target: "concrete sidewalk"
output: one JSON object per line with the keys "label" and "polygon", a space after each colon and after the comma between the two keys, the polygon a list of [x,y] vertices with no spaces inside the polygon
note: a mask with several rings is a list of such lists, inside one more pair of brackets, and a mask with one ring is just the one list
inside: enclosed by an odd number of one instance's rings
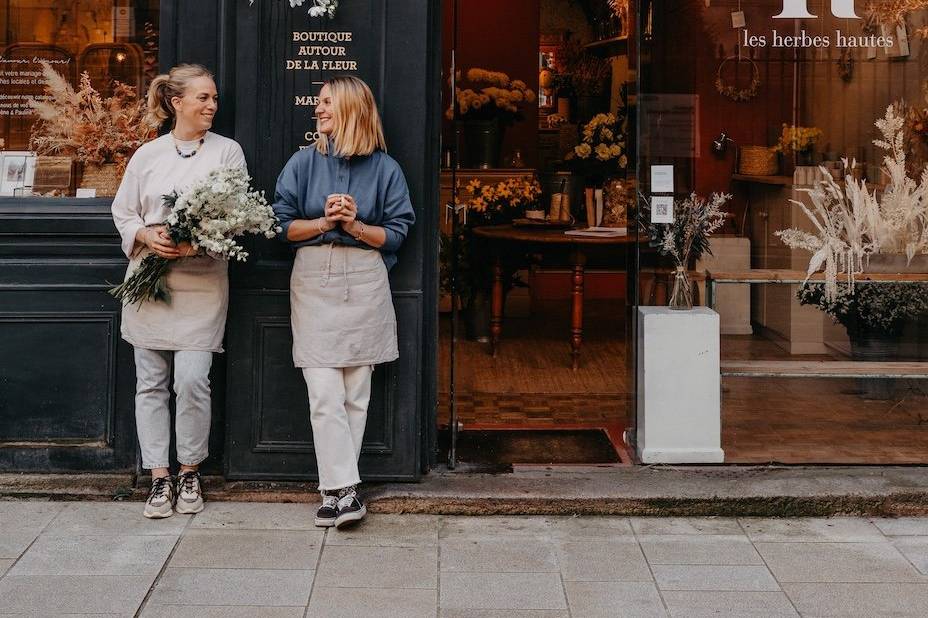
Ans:
{"label": "concrete sidewalk", "polygon": [[863,518],[808,519],[579,517],[476,517],[433,515],[372,515],[354,531],[322,531],[312,526],[313,504],[210,502],[202,514],[149,522],[141,517],[142,503],[0,501],[0,614],[56,615],[61,613],[160,616],[360,616],[531,617],[752,615],[759,616],[928,616],[928,518],[873,519]]}

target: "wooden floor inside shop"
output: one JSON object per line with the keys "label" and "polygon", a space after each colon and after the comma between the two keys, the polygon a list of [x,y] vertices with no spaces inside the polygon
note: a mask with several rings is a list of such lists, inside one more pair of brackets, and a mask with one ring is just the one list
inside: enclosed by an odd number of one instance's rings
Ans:
{"label": "wooden floor inside shop", "polygon": [[[531,317],[507,318],[498,357],[490,357],[488,343],[461,340],[458,347],[456,384],[459,419],[467,430],[564,429],[600,428],[607,432],[625,462],[628,455],[621,441],[630,390],[626,381],[625,308],[621,301],[594,300],[586,303],[585,335],[579,372],[570,369],[568,303],[553,301],[538,302]],[[840,464],[928,464],[928,384],[921,380],[896,380],[893,396],[887,400],[867,399],[856,380],[839,379],[725,378],[722,383],[722,443],[727,463]],[[774,360],[791,358],[776,345],[758,336],[724,336],[722,343],[722,358],[733,360]],[[450,318],[443,316],[441,323],[438,426],[448,426]]]}

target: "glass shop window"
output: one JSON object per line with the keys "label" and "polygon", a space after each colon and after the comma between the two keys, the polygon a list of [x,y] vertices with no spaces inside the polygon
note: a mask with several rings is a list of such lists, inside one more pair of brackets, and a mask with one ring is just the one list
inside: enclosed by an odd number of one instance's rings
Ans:
{"label": "glass shop window", "polygon": [[[105,197],[114,195],[127,162],[134,150],[155,133],[142,125],[144,95],[151,80],[158,74],[159,0],[7,0],[0,4],[0,119],[0,196],[47,196]],[[92,101],[102,100],[103,113],[91,113]]]}

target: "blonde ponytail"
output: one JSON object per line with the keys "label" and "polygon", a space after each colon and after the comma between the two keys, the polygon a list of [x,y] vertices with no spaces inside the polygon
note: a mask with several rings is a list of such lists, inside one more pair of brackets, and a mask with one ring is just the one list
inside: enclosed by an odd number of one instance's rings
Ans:
{"label": "blonde ponytail", "polygon": [[175,97],[183,97],[190,81],[202,77],[213,79],[213,74],[203,66],[196,64],[181,64],[171,69],[169,73],[158,75],[151,83],[148,90],[146,121],[156,126],[160,126],[170,118],[173,124],[176,114],[171,100]]}

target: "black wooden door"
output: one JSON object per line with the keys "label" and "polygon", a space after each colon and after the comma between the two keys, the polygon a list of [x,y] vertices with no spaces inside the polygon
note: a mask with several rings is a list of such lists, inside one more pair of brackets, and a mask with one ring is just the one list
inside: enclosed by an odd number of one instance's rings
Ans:
{"label": "black wooden door", "polygon": [[[274,0],[238,1],[234,7],[234,69],[224,72],[234,79],[234,136],[244,147],[254,181],[271,196],[278,172],[296,149],[312,144],[313,111],[321,80],[335,73],[354,73],[370,84],[382,111],[390,154],[399,161],[405,172],[418,220],[399,256],[399,263],[390,274],[398,322],[400,360],[375,370],[373,393],[361,461],[361,472],[364,479],[416,480],[427,460],[434,388],[434,293],[429,293],[434,279],[435,248],[431,232],[435,224],[433,203],[438,159],[435,57],[437,2],[417,0],[352,0],[342,3],[334,20],[309,18],[305,8]],[[226,473],[229,478],[315,479],[315,465],[306,392],[301,373],[292,366],[288,285],[293,253],[275,240],[253,242],[249,264],[234,270],[227,332]]]}

